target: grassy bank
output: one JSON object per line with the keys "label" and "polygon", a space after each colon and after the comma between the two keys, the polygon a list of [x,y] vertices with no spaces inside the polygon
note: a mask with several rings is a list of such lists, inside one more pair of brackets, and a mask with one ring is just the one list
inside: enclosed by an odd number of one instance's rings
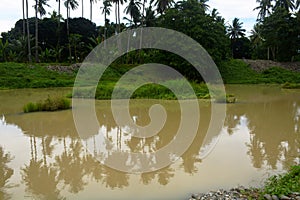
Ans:
{"label": "grassy bank", "polygon": [[257,72],[251,69],[246,63],[241,60],[230,60],[224,62],[220,64],[219,69],[223,79],[224,83],[229,84],[273,84],[296,83],[300,83],[300,73],[295,72],[275,66],[261,72]]}
{"label": "grassy bank", "polygon": [[[45,66],[49,66],[51,64],[34,64],[10,63],[0,63],[0,89],[29,88],[65,87],[72,87],[76,76],[76,70],[72,73],[67,73],[48,70]],[[294,72],[277,67],[273,67],[259,73],[251,69],[246,63],[241,60],[231,60],[222,62],[219,66],[219,69],[225,84],[282,84],[286,83],[283,88],[299,88],[300,78],[300,73]],[[134,67],[136,65],[112,65],[104,73],[96,90],[95,99],[110,99],[111,95],[116,83],[122,75]],[[139,88],[132,94],[131,98],[142,98],[165,99],[176,99],[177,97],[168,88],[154,84],[148,84]],[[210,98],[208,90],[205,84],[198,83],[200,80],[195,80],[190,82],[198,98]],[[91,90],[87,89],[81,91],[75,95],[79,97],[88,94],[92,97]],[[182,82],[178,81],[169,82],[177,88],[182,87]],[[121,90],[124,94],[130,91],[132,88],[124,86]],[[182,88],[183,93],[179,98],[184,99],[190,96],[184,92],[184,88]]]}
{"label": "grassy bank", "polygon": [[35,64],[13,63],[0,63],[0,89],[4,89],[27,88],[37,88],[60,87],[72,87],[75,79],[75,74],[60,73],[58,72],[48,70],[40,64],[39,65]]}

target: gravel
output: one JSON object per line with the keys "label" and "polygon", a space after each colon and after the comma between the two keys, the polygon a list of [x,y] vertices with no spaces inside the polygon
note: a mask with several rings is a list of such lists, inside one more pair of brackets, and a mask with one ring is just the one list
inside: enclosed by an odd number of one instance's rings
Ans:
{"label": "gravel", "polygon": [[[222,189],[215,191],[211,191],[207,193],[202,193],[192,194],[189,199],[190,200],[243,200],[254,199],[258,199],[259,197],[258,189],[248,189],[241,186],[241,187],[234,188],[229,190],[222,190]],[[288,195],[282,195],[278,196],[269,194],[266,194],[262,197],[266,200],[300,200],[300,193],[296,192],[295,192]]]}

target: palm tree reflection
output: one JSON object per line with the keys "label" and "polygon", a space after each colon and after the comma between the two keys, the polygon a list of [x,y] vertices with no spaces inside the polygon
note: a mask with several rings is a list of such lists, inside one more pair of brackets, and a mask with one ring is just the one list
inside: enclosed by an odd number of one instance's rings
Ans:
{"label": "palm tree reflection", "polygon": [[0,146],[0,199],[10,199],[11,197],[11,195],[5,190],[8,189],[10,187],[8,183],[10,179],[14,172],[14,170],[6,165],[11,162],[12,158],[10,154],[9,153],[5,153],[3,147]]}

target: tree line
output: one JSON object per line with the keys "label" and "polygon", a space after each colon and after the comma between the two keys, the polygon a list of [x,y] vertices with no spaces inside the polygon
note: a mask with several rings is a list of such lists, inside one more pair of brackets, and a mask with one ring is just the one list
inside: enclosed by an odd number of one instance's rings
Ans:
{"label": "tree line", "polygon": [[[57,0],[57,12],[55,10],[46,17],[49,0],[35,0],[35,5],[28,5],[28,0],[22,0],[23,18],[16,22],[15,27],[9,31],[1,34],[2,38],[0,42],[0,61],[39,62],[81,62],[93,48],[109,37],[131,28],[144,27],[164,27],[179,31],[193,38],[203,46],[217,63],[230,58],[241,58],[268,59],[282,61],[300,60],[300,0],[257,0],[258,6],[254,9],[259,11],[256,23],[249,37],[246,37],[246,32],[240,19],[235,18],[229,25],[216,9],[209,7],[208,0],[184,0],[175,2],[171,0],[152,0],[148,2],[144,0],[103,0],[98,14],[104,15],[104,26],[97,26],[92,22],[93,10],[96,0],[89,0],[90,14],[89,19],[83,18],[83,0]],[[128,59],[121,59],[121,62],[126,63],[144,62],[151,59],[163,63],[172,63],[178,67],[188,64],[173,55],[166,56],[167,52],[151,50],[144,50],[140,53],[131,53]],[[78,8],[80,3],[82,4],[82,17],[76,18],[70,18],[70,12]],[[35,16],[29,17],[28,6],[33,6],[35,10]],[[108,18],[113,8],[115,12],[115,20],[111,22]],[[61,14],[62,2],[67,12],[66,19]],[[123,14],[127,14],[121,23],[121,7],[126,4]],[[185,67],[187,72],[190,67]]]}

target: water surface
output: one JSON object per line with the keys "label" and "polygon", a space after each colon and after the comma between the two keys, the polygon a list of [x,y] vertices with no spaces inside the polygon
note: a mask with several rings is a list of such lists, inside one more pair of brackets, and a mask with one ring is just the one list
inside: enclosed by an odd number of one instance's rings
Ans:
{"label": "water surface", "polygon": [[[96,101],[96,109],[100,127],[98,131],[89,133],[82,141],[78,136],[73,120],[71,110],[55,112],[46,112],[22,114],[22,106],[30,101],[38,101],[54,95],[66,95],[72,89],[32,89],[0,91],[0,141],[1,177],[5,182],[1,187],[1,196],[13,199],[150,199],[187,199],[190,193],[201,192],[221,188],[226,189],[240,185],[251,186],[261,186],[266,178],[275,173],[286,171],[291,165],[300,164],[300,90],[282,90],[276,86],[255,86],[227,85],[225,90],[236,95],[239,103],[227,105],[227,116],[223,127],[208,140],[215,148],[205,157],[201,156],[201,151],[204,144],[204,137],[210,121],[210,103],[206,101],[199,101],[201,115],[200,126],[197,135],[189,149],[173,164],[158,171],[140,174],[131,174],[117,171],[99,163],[94,157],[104,148],[108,151],[124,151],[148,153],[156,151],[168,144],[175,137],[180,121],[180,109],[177,101],[137,100],[132,101],[130,112],[132,117],[138,125],[144,126],[151,122],[147,111],[151,105],[159,103],[165,106],[168,116],[165,126],[156,136],[145,139],[132,138],[130,133],[136,130],[128,126],[118,126],[112,116],[109,101]],[[4,153],[9,153],[12,159],[8,160]]]}

